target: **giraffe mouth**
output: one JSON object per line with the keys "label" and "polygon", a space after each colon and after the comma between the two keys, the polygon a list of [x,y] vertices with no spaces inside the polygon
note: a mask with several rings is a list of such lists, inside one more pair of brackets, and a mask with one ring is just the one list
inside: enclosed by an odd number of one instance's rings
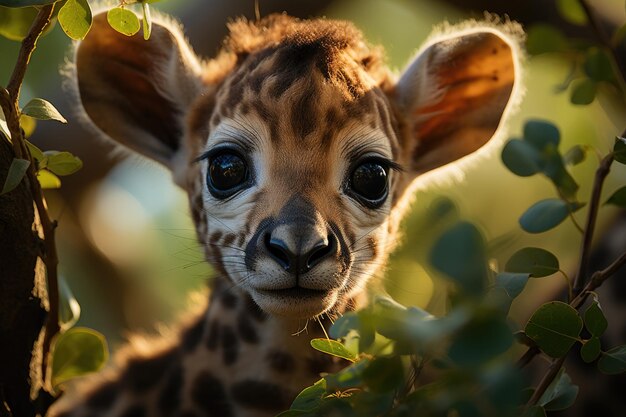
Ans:
{"label": "giraffe mouth", "polygon": [[310,318],[318,315],[324,312],[333,306],[336,302],[338,294],[337,290],[326,290],[310,289],[297,286],[291,288],[271,290],[259,289],[252,290],[250,294],[261,309],[267,313],[292,318]]}
{"label": "giraffe mouth", "polygon": [[324,290],[310,289],[297,286],[291,288],[275,290],[262,290],[258,291],[265,295],[277,297],[289,298],[304,299],[309,299],[314,298],[318,299],[327,297],[332,291]]}

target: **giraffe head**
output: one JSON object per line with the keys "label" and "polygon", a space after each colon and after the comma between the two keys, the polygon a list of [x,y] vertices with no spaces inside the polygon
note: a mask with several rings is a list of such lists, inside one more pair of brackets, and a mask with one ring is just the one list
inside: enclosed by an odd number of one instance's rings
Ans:
{"label": "giraffe head", "polygon": [[172,169],[176,182],[188,191],[197,234],[212,265],[248,295],[267,313],[306,319],[333,309],[363,290],[366,281],[384,261],[393,243],[403,204],[419,175],[460,159],[484,146],[494,135],[514,95],[519,76],[514,28],[474,24],[438,37],[423,47],[398,78],[385,67],[380,49],[370,47],[350,23],[327,20],[301,21],[279,14],[254,22],[238,21],[230,25],[230,33],[220,53],[212,60],[202,61],[194,55],[177,26],[166,20],[154,25],[151,38],[146,42],[138,35],[129,38],[110,29],[103,15],[98,15],[87,38],[76,47],[75,80],[84,115],[101,134]]}

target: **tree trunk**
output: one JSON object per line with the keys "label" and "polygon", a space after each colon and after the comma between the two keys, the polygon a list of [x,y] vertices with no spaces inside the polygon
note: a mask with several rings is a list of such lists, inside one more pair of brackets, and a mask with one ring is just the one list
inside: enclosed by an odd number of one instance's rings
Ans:
{"label": "tree trunk", "polygon": [[[46,315],[47,299],[45,285],[45,271],[39,256],[41,248],[38,232],[41,228],[39,220],[35,215],[31,188],[26,177],[15,190],[0,196],[0,416],[28,417],[36,415],[34,403],[31,399],[41,386],[41,367],[40,338]],[[0,188],[3,183],[14,155],[11,146],[4,138],[0,136]]]}

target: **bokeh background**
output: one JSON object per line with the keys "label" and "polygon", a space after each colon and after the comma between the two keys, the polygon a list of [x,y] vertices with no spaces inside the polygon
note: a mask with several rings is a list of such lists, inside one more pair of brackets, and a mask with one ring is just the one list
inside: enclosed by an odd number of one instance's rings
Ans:
{"label": "bokeh background", "polygon": [[[173,319],[198,298],[206,296],[206,281],[212,274],[199,252],[184,193],[171,184],[169,173],[161,167],[136,158],[124,158],[111,152],[112,148],[90,136],[80,127],[58,71],[66,59],[69,41],[58,26],[41,39],[28,71],[22,97],[23,105],[32,97],[41,97],[53,102],[70,123],[39,122],[31,141],[41,148],[71,151],[85,162],[82,171],[63,179],[62,189],[46,192],[52,216],[59,220],[58,240],[65,297],[71,292],[82,308],[79,324],[97,329],[106,335],[112,348],[118,347],[130,330],[151,332]],[[439,315],[446,307],[446,282],[431,271],[426,264],[430,245],[446,225],[461,217],[478,224],[489,241],[494,263],[502,265],[514,251],[524,246],[538,246],[556,253],[565,271],[570,273],[578,253],[580,234],[569,221],[551,232],[535,236],[522,232],[517,223],[519,216],[536,200],[556,196],[552,185],[544,177],[518,178],[505,169],[498,150],[469,169],[462,181],[450,182],[419,192],[403,228],[404,238],[381,282],[387,291],[402,304],[422,306]],[[324,16],[354,21],[372,43],[385,45],[390,66],[400,70],[437,24],[446,21],[453,23],[469,18],[481,18],[485,10],[519,21],[527,28],[546,21],[562,29],[568,36],[585,39],[594,37],[587,28],[567,23],[560,16],[553,1],[529,0],[512,4],[495,0],[318,0],[312,1],[258,0],[261,15],[283,11],[299,17]],[[563,151],[575,144],[589,144],[602,155],[610,150],[614,137],[626,127],[626,111],[616,92],[605,87],[590,106],[572,106],[567,93],[557,91],[570,72],[571,57],[564,54],[545,54],[527,58],[524,81],[527,92],[518,112],[508,123],[508,137],[520,136],[524,121],[530,118],[549,119],[560,127]],[[254,18],[255,0],[165,0],[152,6],[177,17],[183,24],[192,45],[200,55],[214,56],[226,31],[226,21],[240,15]],[[563,286],[565,280],[556,274],[553,278],[532,281],[523,296],[514,303],[514,317],[521,323],[543,300]],[[606,27],[620,27],[626,20],[624,0],[593,0]],[[0,37],[0,85],[8,80],[20,44]],[[586,201],[598,161],[593,152],[586,161],[571,170],[581,184],[580,199]],[[608,196],[625,176],[626,172],[615,168],[605,192]],[[585,209],[575,215],[583,223]],[[605,219],[614,215],[607,207]]]}

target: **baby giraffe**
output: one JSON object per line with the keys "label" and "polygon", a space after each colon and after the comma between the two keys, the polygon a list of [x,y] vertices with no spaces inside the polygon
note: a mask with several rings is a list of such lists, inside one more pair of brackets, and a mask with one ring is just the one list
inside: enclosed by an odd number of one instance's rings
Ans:
{"label": "baby giraffe", "polygon": [[320,373],[337,371],[343,365],[310,348],[309,342],[335,316],[363,306],[366,283],[384,262],[397,237],[398,223],[419,176],[475,152],[492,138],[517,92],[520,29],[516,24],[469,23],[435,36],[398,77],[385,67],[380,48],[372,48],[351,23],[321,19],[307,21],[276,14],[254,22],[239,20],[229,25],[230,33],[217,57],[204,61],[195,56],[176,23],[163,18],[153,26],[151,38],[127,37],[111,30],[104,15],[98,15],[87,38],[76,46],[72,81],[82,115],[98,134],[170,168],[177,183],[188,192],[193,220],[207,259],[216,272],[208,305],[174,340],[127,354],[115,370],[106,372],[83,393],[57,407],[50,414],[64,417],[272,416],[287,408],[299,391],[319,379]]}

